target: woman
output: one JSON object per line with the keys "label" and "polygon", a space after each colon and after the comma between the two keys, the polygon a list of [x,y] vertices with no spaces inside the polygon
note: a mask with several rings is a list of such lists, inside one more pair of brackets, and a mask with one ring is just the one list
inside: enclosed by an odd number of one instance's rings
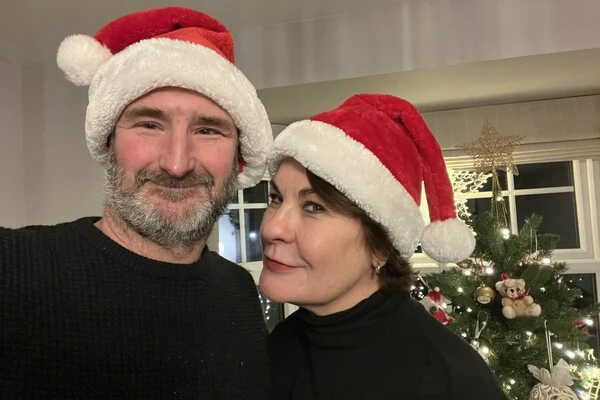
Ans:
{"label": "woman", "polygon": [[[263,218],[261,237],[264,249],[264,267],[260,279],[261,290],[273,301],[294,303],[301,308],[280,324],[270,336],[274,399],[389,400],[408,399],[505,399],[500,387],[480,356],[466,343],[433,318],[422,305],[411,299],[408,292],[414,278],[408,260],[419,243],[432,258],[442,262],[459,261],[469,256],[475,244],[472,232],[456,217],[452,190],[439,146],[416,109],[406,101],[388,95],[355,95],[337,108],[291,125],[278,135],[271,161],[271,202]],[[419,207],[421,188],[424,182],[432,222],[424,229]]]}

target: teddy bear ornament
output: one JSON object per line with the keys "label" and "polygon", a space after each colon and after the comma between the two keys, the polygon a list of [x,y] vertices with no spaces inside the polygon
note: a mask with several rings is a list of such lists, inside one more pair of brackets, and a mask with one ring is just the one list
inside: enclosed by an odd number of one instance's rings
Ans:
{"label": "teddy bear ornament", "polygon": [[569,364],[561,358],[550,372],[543,368],[538,368],[532,365],[528,365],[528,369],[540,383],[536,384],[531,391],[529,399],[534,400],[578,400],[577,396],[570,387],[573,383],[573,379],[570,370]]}
{"label": "teddy bear ornament", "polygon": [[535,303],[532,297],[528,295],[528,290],[525,289],[525,280],[521,279],[514,279],[506,274],[502,274],[502,281],[497,282],[495,286],[497,291],[502,295],[502,314],[508,319],[513,319],[517,317],[528,316],[532,316],[536,317],[541,315],[541,306]]}

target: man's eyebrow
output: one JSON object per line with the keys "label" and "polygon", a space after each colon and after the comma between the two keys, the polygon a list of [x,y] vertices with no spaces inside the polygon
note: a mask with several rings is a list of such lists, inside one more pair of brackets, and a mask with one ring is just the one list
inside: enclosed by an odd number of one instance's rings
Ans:
{"label": "man's eyebrow", "polygon": [[230,121],[224,118],[212,116],[209,116],[201,114],[196,114],[192,117],[191,121],[201,125],[205,125],[213,127],[219,128],[230,131],[236,131],[237,127]]}
{"label": "man's eyebrow", "polygon": [[141,106],[139,107],[135,107],[125,110],[122,115],[121,119],[133,119],[141,117],[149,117],[163,120],[166,119],[165,113],[161,110],[157,108]]}

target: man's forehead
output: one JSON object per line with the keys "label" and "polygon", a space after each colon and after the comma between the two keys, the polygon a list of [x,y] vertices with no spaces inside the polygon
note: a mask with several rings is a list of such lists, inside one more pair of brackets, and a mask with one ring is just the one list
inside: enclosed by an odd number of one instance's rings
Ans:
{"label": "man's forehead", "polygon": [[236,129],[238,129],[230,114],[222,107],[209,97],[201,93],[188,89],[173,87],[165,87],[156,89],[136,99],[125,108],[120,118],[126,115],[131,115],[140,114],[140,109],[149,114],[151,110],[155,110],[156,115],[160,111],[165,114],[184,111],[202,118],[219,118],[228,121]]}

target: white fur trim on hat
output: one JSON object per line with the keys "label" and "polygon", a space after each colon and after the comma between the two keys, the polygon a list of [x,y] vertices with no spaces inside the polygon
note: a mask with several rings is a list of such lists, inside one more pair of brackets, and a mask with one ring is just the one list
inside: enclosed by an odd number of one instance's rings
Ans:
{"label": "white fur trim on hat", "polygon": [[151,38],[134,44],[114,55],[100,67],[93,79],[89,91],[89,100],[86,119],[86,136],[88,147],[94,159],[104,164],[107,156],[106,140],[126,106],[136,99],[158,88],[171,86],[193,90],[207,96],[228,112],[240,131],[240,150],[246,164],[238,177],[238,189],[252,186],[259,182],[264,174],[267,157],[271,149],[272,141],[271,125],[264,107],[257,95],[254,87],[237,67],[212,49],[193,43],[167,38]]}
{"label": "white fur trim on hat", "polygon": [[412,197],[375,155],[358,142],[346,135],[344,131],[332,125],[317,121],[303,120],[290,125],[280,133],[275,141],[274,151],[269,161],[271,175],[274,175],[282,159],[289,157],[293,158],[315,174],[333,185],[359,206],[372,218],[388,230],[394,245],[406,260],[412,256],[418,244],[424,224],[420,210]]}
{"label": "white fur trim on hat", "polygon": [[472,231],[464,222],[457,218],[453,218],[442,221],[434,221],[425,227],[421,240],[421,244],[424,252],[433,259],[442,262],[457,262],[468,258],[474,250],[476,243],[475,237]]}
{"label": "white fur trim on hat", "polygon": [[111,51],[94,38],[86,35],[73,35],[64,39],[59,46],[57,54],[57,63],[59,67],[65,74],[68,80],[78,86],[88,86],[101,65],[107,61],[112,55]]}

